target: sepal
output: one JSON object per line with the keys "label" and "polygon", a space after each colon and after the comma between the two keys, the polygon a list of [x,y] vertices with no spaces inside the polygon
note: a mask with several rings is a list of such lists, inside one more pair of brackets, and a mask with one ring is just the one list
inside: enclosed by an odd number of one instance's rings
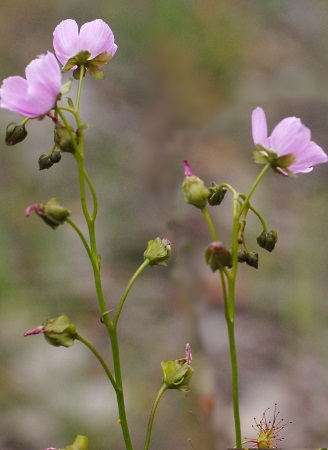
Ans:
{"label": "sepal", "polygon": [[224,247],[220,241],[215,241],[208,246],[205,251],[205,259],[207,264],[209,265],[213,272],[223,269],[225,267],[232,267],[232,256],[230,250]]}
{"label": "sepal", "polygon": [[28,133],[26,129],[25,124],[17,124],[13,122],[8,125],[6,129],[5,142],[7,145],[12,146],[17,144],[21,142],[27,137]]}
{"label": "sepal", "polygon": [[256,239],[259,246],[270,252],[272,252],[273,251],[278,240],[278,236],[276,231],[275,230],[272,230],[268,231],[262,231],[262,233]]}
{"label": "sepal", "polygon": [[166,266],[169,259],[171,255],[171,242],[165,238],[162,239],[158,237],[157,238],[148,242],[147,248],[144,254],[144,259],[149,261],[151,266],[161,265]]}
{"label": "sepal", "polygon": [[189,383],[194,372],[194,369],[186,362],[182,359],[183,360],[166,360],[161,363],[161,365],[163,372],[163,382],[167,387],[169,389],[176,389],[184,393],[186,393],[190,390]]}

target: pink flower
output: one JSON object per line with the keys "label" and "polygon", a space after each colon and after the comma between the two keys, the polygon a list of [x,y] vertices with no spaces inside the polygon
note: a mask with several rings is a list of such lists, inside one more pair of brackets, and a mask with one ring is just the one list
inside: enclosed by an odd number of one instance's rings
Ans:
{"label": "pink flower", "polygon": [[260,146],[260,154],[265,157],[271,163],[273,168],[279,169],[279,171],[287,176],[289,171],[295,174],[301,172],[308,172],[312,170],[314,165],[327,162],[328,158],[324,151],[315,142],[311,141],[311,133],[309,129],[303,125],[299,118],[291,117],[283,119],[274,129],[270,137],[268,137],[266,117],[262,108],[258,107],[252,112],[252,133],[254,142],[256,146]]}
{"label": "pink flower", "polygon": [[25,71],[26,75],[26,79],[19,76],[12,76],[4,80],[0,89],[0,107],[19,114],[26,117],[35,118],[45,114],[54,107],[61,89],[61,75],[60,68],[54,55],[48,51],[46,55],[40,55],[27,66]]}
{"label": "pink flower", "polygon": [[103,20],[99,19],[84,24],[78,33],[78,26],[76,22],[70,18],[61,22],[55,29],[53,43],[56,55],[61,64],[65,66],[70,59],[75,57],[82,52],[86,52],[90,53],[86,60],[81,62],[86,65],[100,55],[105,54],[106,58],[95,61],[96,67],[100,67],[107,63],[117,50],[117,46],[114,41],[114,35],[111,29]]}

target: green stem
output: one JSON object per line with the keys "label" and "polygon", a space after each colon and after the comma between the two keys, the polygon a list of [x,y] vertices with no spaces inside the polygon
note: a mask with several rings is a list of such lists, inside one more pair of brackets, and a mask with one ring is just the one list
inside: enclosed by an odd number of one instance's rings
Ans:
{"label": "green stem", "polygon": [[209,228],[211,235],[213,241],[218,241],[218,238],[213,223],[206,207],[205,207],[201,209],[201,210],[205,218]]}
{"label": "green stem", "polygon": [[80,75],[79,79],[77,95],[75,107],[77,111],[79,110],[80,102],[81,98],[82,84],[85,73],[85,68],[82,64],[80,67]]}
{"label": "green stem", "polygon": [[239,217],[240,217],[244,209],[249,203],[249,201],[255,190],[260,182],[264,176],[268,171],[271,167],[271,163],[267,163],[257,177],[253,184],[244,201],[244,202],[239,211]]}
{"label": "green stem", "polygon": [[118,391],[118,387],[116,382],[111,372],[103,358],[91,343],[78,334],[76,337],[77,341],[78,340],[86,346],[94,355],[98,360],[103,368],[116,392]]}
{"label": "green stem", "polygon": [[163,394],[167,389],[167,385],[164,383],[161,387],[158,393],[152,408],[150,415],[147,432],[144,448],[144,450],[148,450],[149,448],[150,440],[152,431],[153,423],[157,407],[161,398]]}
{"label": "green stem", "polygon": [[67,218],[66,221],[76,232],[79,236],[88,254],[90,261],[92,258],[92,256],[90,248],[88,243],[83,234],[79,228],[71,219]]}
{"label": "green stem", "polygon": [[126,414],[125,402],[124,397],[122,378],[121,372],[120,357],[119,347],[116,328],[111,322],[109,326],[109,330],[111,341],[113,359],[115,378],[118,388],[116,391],[116,395],[122,432],[125,442],[126,450],[133,450],[133,448],[130,436]]}
{"label": "green stem", "polygon": [[149,264],[150,263],[149,259],[145,259],[145,260],[137,270],[131,278],[123,295],[121,299],[114,318],[113,323],[114,327],[116,327],[125,301],[130,290],[136,280],[143,271]]}

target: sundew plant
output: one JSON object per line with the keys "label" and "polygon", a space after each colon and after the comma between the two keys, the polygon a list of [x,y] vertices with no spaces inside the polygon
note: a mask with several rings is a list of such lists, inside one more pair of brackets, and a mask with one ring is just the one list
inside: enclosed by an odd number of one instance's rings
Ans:
{"label": "sundew plant", "polygon": [[[116,396],[118,416],[117,424],[121,429],[124,445],[127,450],[137,449],[129,428],[128,413],[129,407],[124,396],[124,374],[121,368],[121,357],[118,333],[118,326],[122,318],[121,314],[132,287],[144,270],[153,266],[166,266],[169,262],[172,244],[165,236],[152,238],[144,246],[140,265],[130,279],[116,308],[109,302],[104,293],[102,280],[106,274],[102,272],[101,253],[97,242],[96,225],[99,209],[97,193],[86,167],[88,154],[87,135],[88,127],[80,113],[80,105],[83,100],[83,83],[85,76],[92,76],[96,82],[105,79],[105,67],[117,53],[118,49],[112,30],[103,20],[99,19],[86,23],[79,28],[75,20],[69,19],[61,22],[55,29],[53,35],[54,53],[49,51],[37,56],[26,68],[24,77],[12,76],[4,80],[0,89],[0,107],[23,116],[22,122],[8,124],[5,140],[7,145],[14,146],[27,138],[29,121],[37,119],[41,127],[46,120],[53,125],[53,144],[48,153],[40,155],[38,162],[39,170],[47,170],[59,163],[65,163],[65,157],[74,158],[78,175],[80,203],[85,223],[81,225],[77,223],[64,199],[51,198],[33,203],[26,207],[25,215],[32,221],[38,216],[53,229],[64,225],[72,228],[80,241],[90,262],[101,321],[99,323],[108,339],[110,354],[104,355],[78,331],[78,326],[64,313],[54,318],[40,318],[41,325],[33,326],[23,334],[29,336],[42,334],[48,343],[54,346],[70,347],[77,341],[87,347],[101,366]],[[263,217],[252,201],[253,194],[266,174],[272,169],[278,176],[293,177],[297,174],[311,171],[314,165],[327,162],[327,155],[311,138],[311,131],[296,117],[284,118],[268,136],[266,117],[262,108],[258,107],[252,113],[252,133],[255,148],[253,154],[255,162],[263,167],[247,193],[240,193],[229,184],[213,182],[209,187],[196,175],[188,162],[184,161],[184,179],[182,185],[182,192],[186,202],[198,208],[204,216],[209,229],[210,242],[205,251],[205,260],[212,271],[217,273],[222,289],[230,352],[233,414],[231,425],[235,431],[235,445],[238,449],[249,442],[259,448],[274,448],[282,441],[278,434],[284,427],[274,409],[274,422],[267,421],[265,414],[254,428],[258,436],[243,441],[240,421],[239,400],[237,344],[235,337],[235,292],[239,263],[245,263],[253,268],[258,269],[258,255],[247,242],[247,219],[249,214],[255,215],[259,222],[260,232],[257,239],[258,246],[270,252],[274,250],[278,240],[278,232],[268,227]],[[192,350],[186,336],[183,356],[161,362],[163,375],[159,390],[149,414],[149,419],[144,442],[144,450],[151,448],[151,438],[156,411],[163,394],[172,388],[186,394],[194,371],[192,367]],[[231,241],[224,244],[214,226],[207,205],[218,206],[230,196],[232,204],[232,220]],[[88,450],[89,440],[82,430],[65,450]],[[69,97],[72,83],[78,84],[76,98]],[[58,444],[49,442],[48,450],[58,450]]]}

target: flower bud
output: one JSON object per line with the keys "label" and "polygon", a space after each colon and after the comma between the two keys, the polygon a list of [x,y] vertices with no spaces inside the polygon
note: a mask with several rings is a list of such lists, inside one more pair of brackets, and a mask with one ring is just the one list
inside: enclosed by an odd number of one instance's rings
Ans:
{"label": "flower bud", "polygon": [[182,184],[182,192],[186,203],[191,204],[201,209],[205,208],[208,199],[210,195],[210,190],[207,188],[202,180],[193,174],[191,169],[187,161],[185,159],[184,163],[185,167],[185,176],[184,180]]}
{"label": "flower bud", "polygon": [[183,362],[183,360],[166,360],[161,363],[163,374],[163,382],[167,387],[169,389],[176,389],[184,393],[186,393],[190,390],[189,385],[190,380],[194,372],[194,370],[187,362]]}
{"label": "flower bud", "polygon": [[248,265],[257,269],[258,269],[258,254],[254,252],[250,252],[247,254],[246,263]]}
{"label": "flower bud", "polygon": [[37,215],[43,219],[45,223],[55,229],[61,224],[63,224],[70,215],[70,211],[66,208],[61,206],[59,202],[56,198],[49,199],[45,204],[39,203],[33,204],[28,207],[25,212],[25,216],[29,218],[31,211],[35,211]]}
{"label": "flower bud", "polygon": [[38,163],[39,165],[39,170],[49,169],[49,168],[53,166],[54,162],[51,159],[49,155],[43,154],[39,157]]}
{"label": "flower bud", "polygon": [[68,128],[60,122],[59,121],[55,123],[54,138],[55,143],[60,149],[61,151],[65,152],[74,153],[75,150],[74,145],[71,138],[71,133],[75,134],[74,130],[72,127],[68,126]]}
{"label": "flower bud", "polygon": [[144,253],[144,258],[149,260],[151,266],[160,265],[167,266],[167,262],[171,254],[171,244],[169,240],[165,238],[162,239],[158,237],[154,240],[149,241],[146,251]]}
{"label": "flower bud", "polygon": [[27,136],[27,131],[25,127],[25,124],[17,124],[13,122],[8,125],[6,129],[5,141],[7,145],[12,146],[18,143],[23,141]]}
{"label": "flower bud", "polygon": [[205,251],[205,256],[206,262],[211,268],[213,272],[214,272],[225,267],[232,267],[232,256],[230,251],[224,247],[222,243],[218,241],[214,241],[208,246]]}
{"label": "flower bud", "polygon": [[68,347],[72,346],[77,336],[77,330],[75,325],[73,325],[65,314],[63,314],[56,318],[48,320],[43,328],[43,332],[44,336],[48,343],[54,346],[61,346]]}
{"label": "flower bud", "polygon": [[58,161],[60,161],[62,156],[61,157],[61,152],[60,150],[56,148],[50,155],[50,161],[55,164],[60,162]]}
{"label": "flower bud", "polygon": [[268,231],[263,231],[260,236],[257,237],[257,242],[260,247],[265,249],[270,252],[272,252],[278,240],[277,232],[275,230],[272,230]]}
{"label": "flower bud", "polygon": [[89,444],[88,446],[89,440],[86,436],[77,435],[73,443],[65,448],[64,450],[88,450],[89,448]]}
{"label": "flower bud", "polygon": [[246,250],[239,250],[238,253],[238,262],[243,263],[247,261],[248,253],[247,254]]}
{"label": "flower bud", "polygon": [[208,198],[208,202],[211,206],[220,205],[222,202],[224,198],[227,191],[228,190],[224,187],[217,185],[214,181],[210,187],[209,186],[210,195]]}

